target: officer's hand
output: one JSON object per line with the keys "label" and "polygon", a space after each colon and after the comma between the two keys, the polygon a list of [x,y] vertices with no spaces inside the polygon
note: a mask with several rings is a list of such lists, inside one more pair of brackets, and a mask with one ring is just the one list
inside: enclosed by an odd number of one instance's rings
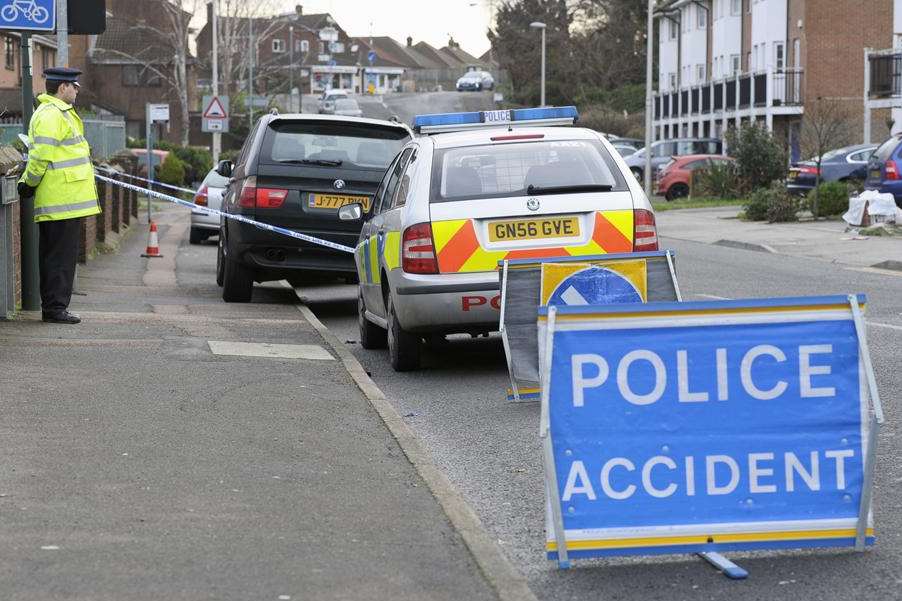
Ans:
{"label": "officer's hand", "polygon": [[20,199],[29,199],[35,196],[35,188],[28,185],[24,182],[19,182],[17,185],[17,189]]}

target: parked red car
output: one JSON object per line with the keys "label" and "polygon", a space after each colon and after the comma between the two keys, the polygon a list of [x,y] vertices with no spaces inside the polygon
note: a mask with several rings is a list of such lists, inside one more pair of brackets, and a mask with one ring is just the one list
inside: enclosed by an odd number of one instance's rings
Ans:
{"label": "parked red car", "polygon": [[696,154],[675,157],[660,169],[657,178],[657,193],[665,197],[669,201],[690,195],[690,183],[693,171],[706,168],[715,163],[722,163],[731,162],[735,159],[724,155]]}

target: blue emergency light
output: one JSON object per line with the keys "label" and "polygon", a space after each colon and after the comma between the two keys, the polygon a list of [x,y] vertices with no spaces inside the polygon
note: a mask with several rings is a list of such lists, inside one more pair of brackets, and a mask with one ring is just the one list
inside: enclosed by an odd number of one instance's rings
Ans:
{"label": "blue emergency light", "polygon": [[459,131],[491,127],[505,127],[509,128],[529,126],[533,127],[544,126],[572,125],[578,120],[578,112],[575,106],[546,107],[453,113],[429,114],[414,116],[413,128],[417,133],[426,134]]}

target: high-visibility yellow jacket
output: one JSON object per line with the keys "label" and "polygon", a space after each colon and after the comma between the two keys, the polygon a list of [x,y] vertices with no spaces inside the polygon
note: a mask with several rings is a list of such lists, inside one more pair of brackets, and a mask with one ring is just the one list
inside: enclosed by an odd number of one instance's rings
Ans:
{"label": "high-visibility yellow jacket", "polygon": [[84,125],[71,105],[49,94],[41,94],[38,98],[39,104],[32,117],[29,127],[29,135],[32,147],[29,152],[26,168],[20,180],[36,189],[34,207],[35,222],[69,219],[94,215],[100,212],[89,145],[84,136]]}

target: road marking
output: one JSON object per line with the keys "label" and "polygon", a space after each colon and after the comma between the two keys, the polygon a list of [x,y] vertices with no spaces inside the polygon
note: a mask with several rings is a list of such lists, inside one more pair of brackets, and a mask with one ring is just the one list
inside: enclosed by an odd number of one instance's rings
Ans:
{"label": "road marking", "polygon": [[216,341],[210,340],[208,344],[212,353],[218,355],[254,357],[281,358],[286,359],[334,360],[333,356],[321,346],[315,345],[301,345],[243,342],[229,341]]}

